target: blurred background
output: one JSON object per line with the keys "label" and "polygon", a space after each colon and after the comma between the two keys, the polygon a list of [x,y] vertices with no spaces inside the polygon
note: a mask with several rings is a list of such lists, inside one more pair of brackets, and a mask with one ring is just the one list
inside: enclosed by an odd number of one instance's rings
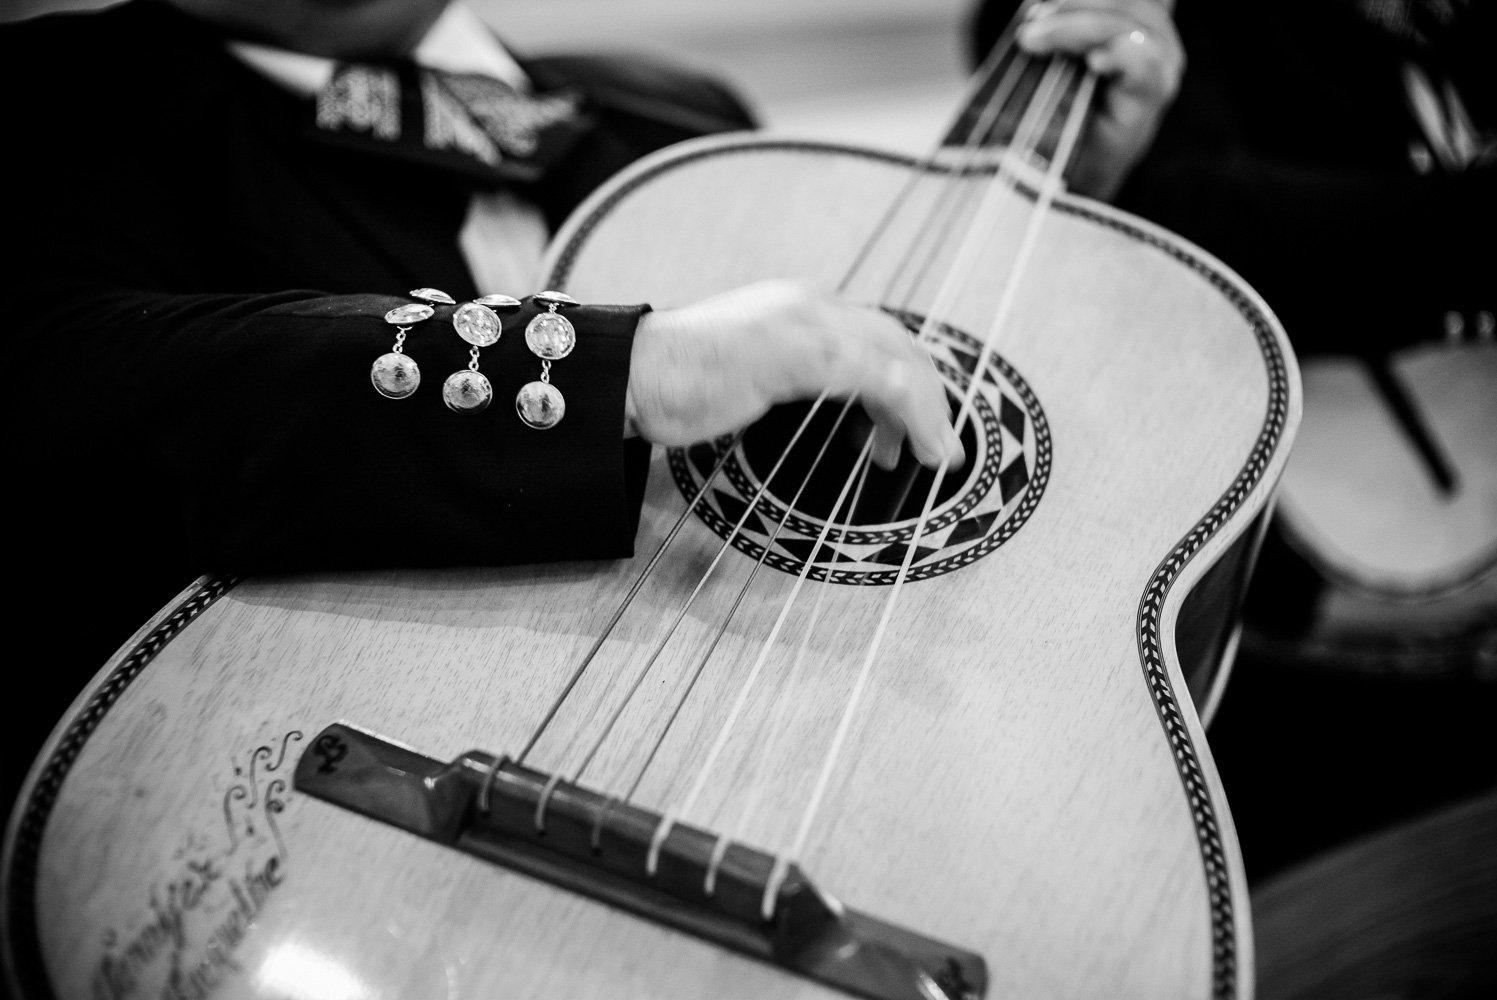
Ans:
{"label": "blurred background", "polygon": [[[967,76],[963,32],[973,4],[968,0],[757,0],[748,4],[716,0],[466,0],[514,50],[527,54],[581,50],[650,52],[714,72],[733,83],[768,125],[777,130],[920,153],[935,142]],[[0,5],[0,20],[15,20],[54,10],[106,7],[118,0],[12,0]]]}

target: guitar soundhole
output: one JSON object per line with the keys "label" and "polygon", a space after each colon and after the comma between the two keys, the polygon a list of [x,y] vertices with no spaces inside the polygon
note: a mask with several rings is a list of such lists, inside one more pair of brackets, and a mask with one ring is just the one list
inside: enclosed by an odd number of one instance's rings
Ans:
{"label": "guitar soundhole", "polygon": [[[683,497],[694,497],[721,458],[730,450],[722,471],[695,510],[697,518],[741,552],[757,560],[769,548],[766,565],[797,576],[810,561],[809,579],[854,585],[892,585],[911,544],[917,545],[908,579],[922,581],[965,566],[997,549],[1027,521],[1043,494],[1050,472],[1051,443],[1048,423],[1037,398],[1018,372],[1001,356],[990,354],[973,400],[972,415],[961,433],[968,465],[942,478],[931,515],[915,539],[917,522],[934,478],[908,455],[890,473],[874,468],[850,517],[841,512],[819,545],[823,528],[861,450],[870,423],[859,409],[848,415],[799,498],[794,499],[841,409],[840,403],[822,407],[750,512],[748,508],[808,411],[809,403],[776,408],[736,443],[731,436],[668,453],[670,468]],[[953,405],[967,393],[981,353],[980,341],[964,332],[940,323],[929,349]],[[913,332],[920,330],[923,316],[894,313]]]}
{"label": "guitar soundhole", "polygon": [[[828,517],[850,475],[873,424],[860,408],[855,408],[837,425],[840,403],[820,408],[769,484],[771,495],[786,499],[793,498],[814,464],[815,468],[795,507],[801,514],[823,520]],[[934,472],[920,465],[906,448],[896,469],[886,471],[874,465],[870,470],[855,509],[837,520],[857,525],[882,525],[917,518],[934,479]],[[776,407],[745,434],[742,453],[752,477],[760,481],[774,468],[812,405],[805,402]],[[937,492],[937,507],[951,499],[963,486],[971,467],[948,471]],[[968,456],[978,454],[976,432],[970,421],[960,435]],[[836,432],[818,464],[815,457],[835,426]],[[961,401],[948,391],[949,408],[954,417]]]}

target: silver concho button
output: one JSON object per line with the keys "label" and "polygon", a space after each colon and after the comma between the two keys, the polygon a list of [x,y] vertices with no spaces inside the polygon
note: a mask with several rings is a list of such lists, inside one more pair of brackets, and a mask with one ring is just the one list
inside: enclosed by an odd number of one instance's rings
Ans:
{"label": "silver concho button", "polygon": [[528,324],[525,331],[526,342],[531,351],[540,358],[553,361],[564,358],[573,350],[576,340],[575,329],[567,319],[556,313],[543,313],[535,316]]}
{"label": "silver concho button", "polygon": [[398,326],[408,326],[429,319],[435,314],[431,306],[421,303],[410,303],[393,308],[386,313],[384,318],[387,323]]}
{"label": "silver concho button", "polygon": [[491,293],[474,300],[478,303],[496,309],[517,309],[522,305],[521,301],[511,296],[497,293]]}
{"label": "silver concho button", "polygon": [[413,297],[432,303],[450,305],[455,304],[455,300],[445,292],[434,288],[424,287],[411,290],[409,294]]}
{"label": "silver concho button", "polygon": [[551,290],[546,290],[536,293],[533,297],[536,302],[545,306],[555,305],[561,308],[571,307],[579,305],[576,299],[562,292]]}
{"label": "silver concho button", "polygon": [[376,359],[371,368],[371,382],[380,394],[390,399],[403,399],[415,392],[420,383],[420,374],[418,366],[413,360],[402,353],[389,352]]}
{"label": "silver concho button", "polygon": [[537,429],[549,429],[557,425],[564,417],[566,406],[563,395],[551,384],[539,381],[533,381],[523,386],[517,394],[515,401],[516,411],[520,418],[527,426]]}
{"label": "silver concho button", "polygon": [[498,316],[492,309],[474,302],[467,302],[457,308],[453,315],[452,322],[460,337],[469,344],[479,347],[487,347],[499,341],[502,331],[501,323]]}
{"label": "silver concho button", "polygon": [[449,376],[444,383],[442,392],[444,401],[452,411],[462,414],[477,414],[486,409],[492,398],[492,387],[488,379],[480,373],[465,369],[456,372]]}

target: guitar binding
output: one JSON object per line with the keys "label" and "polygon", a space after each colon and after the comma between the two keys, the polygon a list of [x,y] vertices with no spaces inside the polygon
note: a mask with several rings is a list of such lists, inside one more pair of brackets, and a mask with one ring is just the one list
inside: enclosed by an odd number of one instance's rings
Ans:
{"label": "guitar binding", "polygon": [[711,895],[704,888],[718,836],[678,821],[661,843],[653,876],[646,864],[662,816],[482,751],[467,752],[448,764],[342,722],[324,728],[301,756],[294,775],[295,787],[307,795],[750,956],[853,995],[878,1000],[976,1000],[986,995],[988,977],[984,957],[846,907],[819,889],[793,864],[780,884],[768,920],[761,915],[761,903],[775,863],[774,855],[734,842],[721,858]]}

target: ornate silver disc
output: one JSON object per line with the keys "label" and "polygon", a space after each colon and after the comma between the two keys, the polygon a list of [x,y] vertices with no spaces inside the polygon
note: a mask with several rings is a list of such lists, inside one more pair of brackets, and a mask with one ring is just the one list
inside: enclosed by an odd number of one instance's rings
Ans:
{"label": "ornate silver disc", "polygon": [[448,294],[438,289],[427,287],[423,287],[409,291],[411,296],[432,303],[450,305],[455,304],[455,300]]}
{"label": "ornate silver disc", "polygon": [[576,299],[562,292],[551,290],[546,290],[536,293],[533,297],[536,302],[544,306],[556,305],[562,308],[580,305]]}
{"label": "ornate silver disc", "polygon": [[384,318],[387,323],[398,326],[408,326],[429,319],[435,314],[432,307],[423,303],[409,303],[391,309],[385,314]]}
{"label": "ornate silver disc", "polygon": [[539,381],[533,381],[523,386],[517,394],[515,401],[516,410],[522,422],[535,429],[549,429],[557,425],[564,417],[566,406],[564,396],[551,384]]}
{"label": "ornate silver disc", "polygon": [[474,302],[466,302],[457,308],[453,315],[452,322],[460,337],[469,344],[479,347],[486,347],[498,342],[503,331],[498,315],[491,309],[484,305]]}
{"label": "ornate silver disc", "polygon": [[498,293],[491,293],[474,300],[478,303],[496,309],[518,309],[522,304],[520,300],[510,296]]}
{"label": "ornate silver disc", "polygon": [[403,399],[415,392],[420,383],[420,374],[418,366],[413,360],[402,353],[389,352],[376,359],[371,368],[371,382],[380,394],[390,399]]}
{"label": "ornate silver disc", "polygon": [[535,316],[527,325],[525,333],[526,343],[534,354],[543,359],[553,361],[565,358],[575,346],[576,334],[573,325],[561,315],[553,313],[543,313]]}
{"label": "ornate silver disc", "polygon": [[444,402],[454,412],[462,414],[475,414],[480,413],[487,408],[492,398],[492,387],[488,379],[479,372],[463,369],[454,373],[445,380],[442,391]]}

